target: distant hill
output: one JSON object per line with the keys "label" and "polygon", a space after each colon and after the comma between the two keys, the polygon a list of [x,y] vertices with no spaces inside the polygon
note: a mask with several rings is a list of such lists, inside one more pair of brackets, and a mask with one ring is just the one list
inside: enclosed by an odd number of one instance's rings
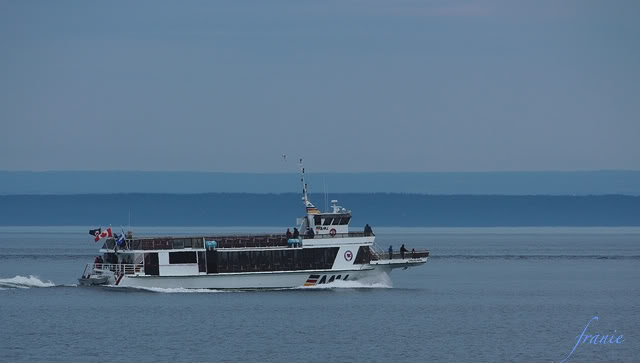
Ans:
{"label": "distant hill", "polygon": [[[381,192],[450,195],[466,194],[471,195],[598,195],[613,194],[640,195],[640,171],[586,171],[582,172],[439,172],[415,173],[308,173],[308,183],[311,191],[321,193],[326,190],[330,193],[377,193]],[[300,192],[299,176],[295,174],[262,174],[240,173],[186,172],[74,171],[28,172],[0,171],[0,195],[29,194],[130,193],[294,193]]]}
{"label": "distant hill", "polygon": [[[81,225],[86,226],[127,225],[130,210],[133,225],[140,226],[292,226],[303,211],[300,195],[295,193],[272,194],[210,193],[206,194],[94,194],[72,195],[26,195],[0,196],[0,225]],[[605,195],[601,196],[507,196],[433,195],[382,193],[333,193],[330,197],[339,200],[341,205],[354,211],[353,225],[361,226],[368,223],[374,226],[467,226],[471,227],[484,226],[640,226],[640,196]],[[310,196],[319,208],[324,209],[324,197],[321,193]]]}

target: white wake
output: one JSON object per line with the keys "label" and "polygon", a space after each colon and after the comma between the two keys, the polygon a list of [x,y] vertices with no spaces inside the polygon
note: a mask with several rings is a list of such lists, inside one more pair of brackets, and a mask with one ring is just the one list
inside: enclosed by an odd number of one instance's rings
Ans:
{"label": "white wake", "polygon": [[222,292],[229,291],[231,290],[208,289],[200,288],[170,288],[148,287],[121,287],[110,285],[108,285],[109,288],[139,290],[160,293],[217,293]]}
{"label": "white wake", "polygon": [[354,289],[388,288],[392,288],[392,283],[389,274],[384,272],[379,273],[357,280],[334,280],[333,282],[321,284],[317,284],[313,286],[304,286],[298,288],[300,289],[333,289],[337,288]]}
{"label": "white wake", "polygon": [[0,279],[0,289],[5,290],[9,288],[19,288],[23,289],[32,288],[39,288],[52,287],[56,286],[54,282],[48,281],[41,281],[38,277],[31,275],[27,277],[19,275],[11,278]]}

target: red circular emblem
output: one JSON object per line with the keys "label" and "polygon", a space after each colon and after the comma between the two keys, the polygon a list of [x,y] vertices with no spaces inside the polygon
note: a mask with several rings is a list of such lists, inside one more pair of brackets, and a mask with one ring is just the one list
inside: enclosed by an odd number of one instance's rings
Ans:
{"label": "red circular emblem", "polygon": [[333,228],[332,228],[329,233],[331,236],[335,236],[336,234],[336,230]]}
{"label": "red circular emblem", "polygon": [[351,261],[353,257],[352,251],[348,250],[344,253],[344,257],[346,261]]}

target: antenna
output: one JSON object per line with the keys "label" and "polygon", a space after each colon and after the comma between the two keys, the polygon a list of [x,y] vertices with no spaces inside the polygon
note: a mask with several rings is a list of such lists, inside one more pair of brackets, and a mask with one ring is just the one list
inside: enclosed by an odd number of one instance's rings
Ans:
{"label": "antenna", "polygon": [[307,207],[308,201],[307,189],[307,185],[305,182],[305,170],[303,164],[303,159],[301,158],[300,157],[299,162],[301,173],[301,181],[303,189],[302,193],[303,195],[302,200],[304,201],[305,207]]}
{"label": "antenna", "polygon": [[328,197],[326,183],[326,176],[323,175],[323,183],[324,191],[325,207],[325,211],[328,211]]}

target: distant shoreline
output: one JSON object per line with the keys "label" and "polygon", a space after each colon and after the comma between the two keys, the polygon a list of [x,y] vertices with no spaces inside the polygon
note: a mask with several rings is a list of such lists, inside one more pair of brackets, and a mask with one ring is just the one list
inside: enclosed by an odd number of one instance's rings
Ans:
{"label": "distant shoreline", "polygon": [[[302,216],[303,210],[298,193],[269,194],[229,193],[181,194],[131,194],[30,195],[20,195],[0,196],[0,226],[79,226],[128,225],[130,213],[132,225],[187,227],[227,227],[245,225],[260,227],[291,226],[295,224],[295,218]],[[329,199],[339,199],[339,204],[353,211],[352,225],[360,226],[366,223],[381,227],[608,227],[631,227],[640,226],[640,196],[614,195],[586,196],[547,196],[461,195],[430,195],[399,193],[331,193]],[[321,209],[325,209],[324,194],[312,194],[311,199]]]}
{"label": "distant shoreline", "polygon": [[[511,172],[384,172],[350,173],[307,173],[307,180],[311,192],[346,193],[408,193],[442,195],[602,195],[611,194],[640,195],[640,171],[626,170],[603,170],[599,171],[545,171]],[[123,171],[0,171],[0,195],[16,195],[29,194],[38,195],[57,194],[62,195],[99,193],[103,194],[122,193],[172,193],[181,194],[204,193],[296,193],[300,191],[300,177],[294,173],[233,173],[211,172],[145,172]]]}

